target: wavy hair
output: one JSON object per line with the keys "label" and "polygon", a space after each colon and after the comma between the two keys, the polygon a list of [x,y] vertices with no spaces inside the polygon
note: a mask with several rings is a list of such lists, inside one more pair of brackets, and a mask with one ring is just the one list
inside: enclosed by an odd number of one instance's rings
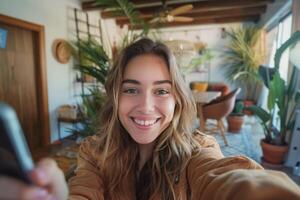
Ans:
{"label": "wavy hair", "polygon": [[151,54],[161,57],[167,64],[171,79],[173,92],[175,100],[175,109],[173,118],[168,127],[157,138],[151,159],[145,165],[141,172],[140,177],[143,181],[135,186],[138,187],[136,195],[138,199],[150,199],[158,194],[163,199],[176,199],[175,194],[174,187],[181,173],[186,166],[188,161],[199,146],[197,141],[193,138],[193,124],[196,114],[196,106],[190,91],[182,77],[176,64],[175,58],[167,46],[159,42],[155,42],[147,38],[143,38],[126,47],[120,54],[110,71],[106,81],[105,88],[107,95],[107,100],[105,104],[100,118],[102,126],[99,132],[101,153],[102,152],[100,164],[105,187],[105,199],[121,199],[126,189],[122,181],[124,178],[132,176],[137,169],[137,165],[139,157],[138,149],[138,145],[130,136],[120,122],[118,118],[118,113],[119,97],[123,75],[128,62],[135,57],[146,54]]}

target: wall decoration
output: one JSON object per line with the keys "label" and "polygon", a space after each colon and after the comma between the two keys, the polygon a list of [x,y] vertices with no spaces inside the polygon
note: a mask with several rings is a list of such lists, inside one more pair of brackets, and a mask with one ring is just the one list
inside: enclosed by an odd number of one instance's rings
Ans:
{"label": "wall decoration", "polygon": [[194,45],[192,42],[185,40],[173,40],[169,41],[164,41],[164,42],[171,50],[175,56],[177,63],[183,75],[185,75],[189,73],[193,70],[190,65],[189,65],[192,59],[196,57],[197,53]]}
{"label": "wall decoration", "polygon": [[69,43],[65,40],[61,39],[56,39],[53,43],[52,48],[53,54],[57,61],[63,64],[64,64],[68,63],[71,57],[71,47]]}

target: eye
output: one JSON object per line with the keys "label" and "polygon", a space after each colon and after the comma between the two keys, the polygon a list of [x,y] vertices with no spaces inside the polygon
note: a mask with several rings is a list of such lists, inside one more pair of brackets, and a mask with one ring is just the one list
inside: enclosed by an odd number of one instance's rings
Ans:
{"label": "eye", "polygon": [[170,94],[170,91],[167,89],[157,89],[155,92],[155,94],[162,96],[166,96],[166,95]]}
{"label": "eye", "polygon": [[123,93],[128,94],[132,94],[130,95],[134,94],[138,94],[138,89],[134,88],[125,88],[127,89],[123,89]]}

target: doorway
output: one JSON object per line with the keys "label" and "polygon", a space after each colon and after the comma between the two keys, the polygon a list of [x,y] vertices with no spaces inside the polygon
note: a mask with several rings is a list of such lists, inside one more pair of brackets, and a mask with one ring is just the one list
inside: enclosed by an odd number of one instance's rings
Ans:
{"label": "doorway", "polygon": [[0,30],[5,33],[5,45],[1,45],[0,50],[0,101],[3,101],[9,104],[15,109],[18,116],[31,152],[35,151],[40,148],[44,147],[50,143],[49,113],[48,108],[47,83],[46,76],[44,38],[44,28],[43,26],[6,16],[0,14]]}

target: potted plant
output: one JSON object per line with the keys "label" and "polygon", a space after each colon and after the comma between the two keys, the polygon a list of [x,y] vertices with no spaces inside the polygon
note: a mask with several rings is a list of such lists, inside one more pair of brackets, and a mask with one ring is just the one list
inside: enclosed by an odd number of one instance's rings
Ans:
{"label": "potted plant", "polygon": [[230,39],[229,43],[226,47],[224,57],[224,64],[225,74],[228,81],[236,84],[242,87],[242,90],[244,94],[244,104],[248,105],[255,103],[255,95],[257,88],[261,85],[260,80],[258,74],[259,65],[261,64],[264,57],[260,47],[261,42],[260,38],[262,33],[262,29],[254,25],[247,25],[249,26],[244,26],[237,29],[234,29],[226,33]]}
{"label": "potted plant", "polygon": [[234,133],[240,132],[241,129],[244,122],[244,115],[243,111],[244,107],[244,103],[243,102],[239,100],[240,101],[236,101],[235,104],[233,111],[231,112],[227,118],[228,127],[228,131]]}
{"label": "potted plant", "polygon": [[[294,119],[294,114],[296,109],[300,104],[300,91],[296,91],[297,77],[297,69],[294,65],[290,80],[286,83],[281,77],[279,71],[279,65],[281,56],[284,51],[298,40],[300,39],[300,31],[297,31],[277,50],[274,59],[275,67],[270,69],[270,68],[262,66],[260,68],[260,74],[266,86],[269,90],[267,105],[267,110],[257,106],[250,106],[246,108],[252,111],[260,120],[264,130],[265,138],[261,140],[261,144],[263,152],[263,161],[273,164],[281,164],[288,149],[286,138],[287,133],[292,130],[295,122]],[[279,125],[275,123],[279,121]]]}
{"label": "potted plant", "polygon": [[81,105],[78,105],[79,110],[78,118],[81,124],[82,124],[81,129],[77,129],[75,130],[78,136],[82,138],[91,135],[95,134],[99,123],[98,116],[101,110],[101,108],[105,100],[106,96],[103,90],[106,78],[109,68],[109,58],[104,50],[102,45],[95,40],[90,38],[86,40],[79,40],[74,43],[73,50],[73,54],[76,59],[78,63],[75,65],[75,69],[81,72],[82,77],[87,76],[91,77],[96,81],[93,81],[94,84],[85,85],[85,80],[81,78],[82,84],[82,89],[81,98],[82,102]]}

